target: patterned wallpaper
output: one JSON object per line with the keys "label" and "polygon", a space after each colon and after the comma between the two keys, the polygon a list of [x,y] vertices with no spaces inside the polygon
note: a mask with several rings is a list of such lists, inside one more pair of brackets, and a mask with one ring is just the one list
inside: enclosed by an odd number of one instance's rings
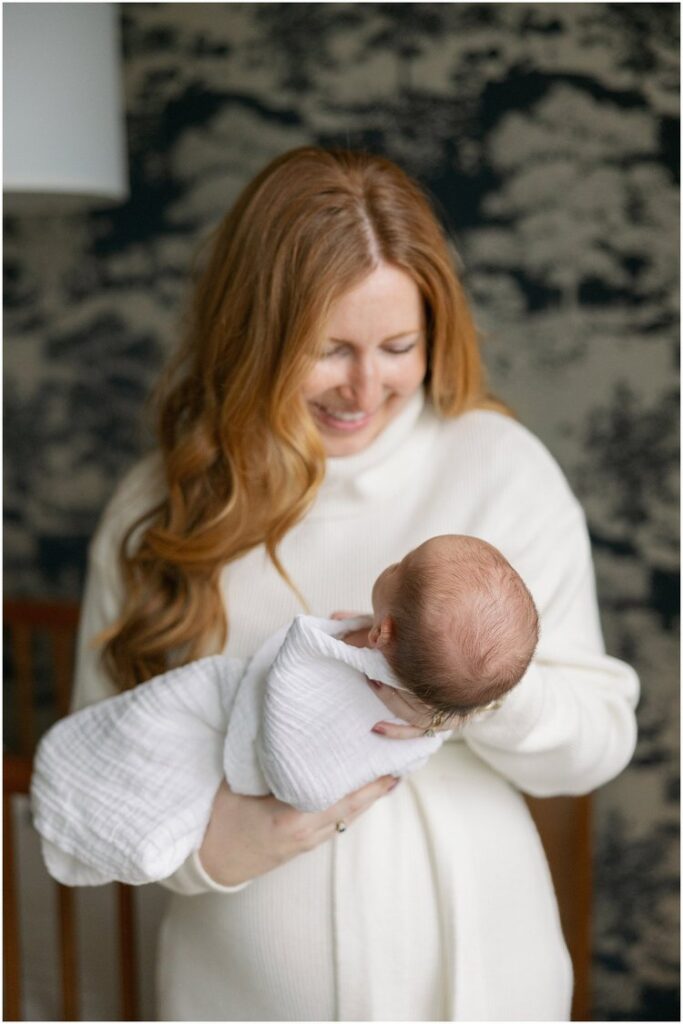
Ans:
{"label": "patterned wallpaper", "polygon": [[198,244],[251,176],[276,154],[303,143],[367,148],[394,158],[428,187],[456,245],[482,333],[492,385],[555,453],[588,512],[608,651],[635,664],[643,683],[638,751],[630,768],[597,796],[594,1017],[606,1020],[677,1020],[678,1016],[678,363],[679,8],[677,4],[561,3],[283,4],[121,3],[132,192],[126,205],[80,214],[5,219],[5,587],[8,594],[78,596],[88,538],[117,479],[149,443],[141,415],[146,394],[178,332],[188,271]]}

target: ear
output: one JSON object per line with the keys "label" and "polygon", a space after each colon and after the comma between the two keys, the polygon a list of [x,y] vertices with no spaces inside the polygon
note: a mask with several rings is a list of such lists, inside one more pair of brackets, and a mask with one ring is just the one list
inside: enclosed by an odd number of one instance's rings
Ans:
{"label": "ear", "polygon": [[393,620],[390,616],[386,616],[378,622],[374,622],[368,634],[368,643],[370,647],[380,649],[385,648],[390,644],[394,634],[394,624]]}

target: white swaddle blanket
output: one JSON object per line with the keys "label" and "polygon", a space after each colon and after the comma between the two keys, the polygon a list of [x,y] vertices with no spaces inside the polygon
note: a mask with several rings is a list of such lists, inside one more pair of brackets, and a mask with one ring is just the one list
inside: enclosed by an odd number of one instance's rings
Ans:
{"label": "white swaddle blanket", "polygon": [[407,773],[422,766],[448,734],[397,741],[370,732],[377,720],[398,721],[365,683],[368,676],[393,686],[400,685],[380,651],[345,644],[338,635],[370,625],[370,617],[339,621],[300,616],[271,636],[248,662],[224,656],[207,657],[62,719],[42,739],[36,756],[30,794],[34,823],[43,840],[43,855],[50,874],[65,884],[102,884],[115,880],[137,885],[169,877],[201,843],[223,774],[233,791],[247,795],[271,794],[302,811],[321,811],[380,775]]}

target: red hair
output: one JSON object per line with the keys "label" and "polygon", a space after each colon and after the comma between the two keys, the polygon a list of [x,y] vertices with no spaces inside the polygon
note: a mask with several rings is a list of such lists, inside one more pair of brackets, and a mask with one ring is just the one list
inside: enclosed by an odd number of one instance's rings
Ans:
{"label": "red hair", "polygon": [[162,503],[130,526],[120,548],[125,594],[120,620],[103,635],[105,663],[122,689],[225,646],[229,618],[218,583],[222,568],[262,543],[280,575],[299,594],[277,557],[278,543],[308,510],[324,477],[325,459],[320,439],[301,396],[302,385],[316,358],[330,305],[383,261],[404,270],[415,282],[425,303],[428,348],[427,393],[439,415],[450,417],[476,406],[501,407],[484,393],[482,368],[475,327],[442,230],[423,191],[400,168],[385,158],[356,152],[305,147],[285,153],[270,163],[246,188],[215,231],[208,258],[195,286],[183,343],[157,388],[158,434],[168,493]]}

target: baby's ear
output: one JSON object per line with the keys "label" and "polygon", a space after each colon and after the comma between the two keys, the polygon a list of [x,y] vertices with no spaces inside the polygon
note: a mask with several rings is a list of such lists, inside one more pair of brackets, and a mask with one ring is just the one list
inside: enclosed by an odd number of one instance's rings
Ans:
{"label": "baby's ear", "polygon": [[378,622],[374,622],[368,634],[368,643],[370,647],[381,649],[387,647],[393,638],[394,632],[394,625],[393,620],[390,616],[386,616]]}

